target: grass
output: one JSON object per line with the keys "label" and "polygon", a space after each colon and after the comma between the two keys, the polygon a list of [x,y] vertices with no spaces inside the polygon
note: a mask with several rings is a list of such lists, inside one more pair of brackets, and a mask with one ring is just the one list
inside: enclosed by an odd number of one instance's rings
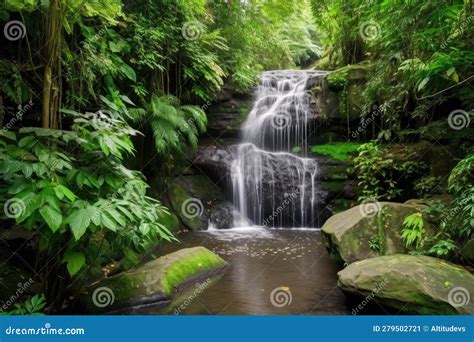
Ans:
{"label": "grass", "polygon": [[311,152],[321,154],[330,157],[334,159],[345,161],[349,159],[350,155],[357,151],[358,147],[362,144],[351,142],[333,142],[328,144],[312,146],[311,148]]}

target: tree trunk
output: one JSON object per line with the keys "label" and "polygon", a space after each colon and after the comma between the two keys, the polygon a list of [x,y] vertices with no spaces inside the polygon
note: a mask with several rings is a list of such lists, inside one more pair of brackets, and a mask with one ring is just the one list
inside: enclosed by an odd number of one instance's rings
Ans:
{"label": "tree trunk", "polygon": [[43,78],[43,96],[42,119],[42,128],[58,128],[59,105],[60,91],[59,81],[60,77],[60,58],[62,35],[62,30],[64,15],[64,6],[61,0],[51,0],[50,6],[46,18],[46,33],[45,56],[46,61]]}

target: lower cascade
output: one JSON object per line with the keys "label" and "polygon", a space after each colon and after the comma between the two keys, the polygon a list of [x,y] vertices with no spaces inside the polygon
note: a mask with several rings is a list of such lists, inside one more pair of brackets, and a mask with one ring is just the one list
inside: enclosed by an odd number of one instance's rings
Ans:
{"label": "lower cascade", "polygon": [[254,224],[272,227],[319,227],[319,212],[318,207],[321,203],[321,193],[317,182],[318,166],[315,160],[307,157],[308,138],[312,131],[311,121],[317,114],[321,102],[309,91],[316,86],[323,88],[323,80],[327,73],[322,71],[307,71],[286,70],[265,72],[261,74],[261,80],[252,109],[242,128],[242,140],[235,150],[231,170],[231,178],[234,204],[241,214]]}

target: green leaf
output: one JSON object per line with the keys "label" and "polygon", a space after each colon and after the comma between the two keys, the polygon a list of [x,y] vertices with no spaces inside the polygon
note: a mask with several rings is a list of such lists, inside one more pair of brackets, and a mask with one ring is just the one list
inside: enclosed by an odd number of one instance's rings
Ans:
{"label": "green leaf", "polygon": [[82,252],[68,251],[64,256],[64,257],[63,261],[67,263],[67,268],[70,275],[72,278],[85,264],[85,256]]}
{"label": "green leaf", "polygon": [[71,201],[75,201],[76,197],[74,193],[66,187],[62,185],[56,185],[54,189],[55,192],[57,197],[61,199],[65,196]]}
{"label": "green leaf", "polygon": [[139,227],[140,232],[144,235],[148,235],[148,234],[150,231],[150,224],[146,223],[142,223]]}
{"label": "green leaf", "polygon": [[114,232],[118,229],[117,228],[115,221],[109,217],[110,216],[106,213],[104,211],[101,215],[101,221],[104,226],[108,229]]}
{"label": "green leaf", "polygon": [[41,215],[53,232],[56,232],[59,227],[61,226],[62,220],[62,213],[50,206],[43,206],[39,211]]}
{"label": "green leaf", "polygon": [[418,91],[422,90],[429,81],[430,79],[430,77],[428,76],[426,77],[422,80],[418,86]]}
{"label": "green leaf", "polygon": [[78,240],[83,236],[90,224],[91,220],[87,209],[80,209],[75,211],[69,216],[67,220],[70,226],[76,241]]}
{"label": "green leaf", "polygon": [[136,82],[136,74],[134,70],[128,65],[124,63],[124,64],[121,65],[121,71],[131,80],[135,82]]}

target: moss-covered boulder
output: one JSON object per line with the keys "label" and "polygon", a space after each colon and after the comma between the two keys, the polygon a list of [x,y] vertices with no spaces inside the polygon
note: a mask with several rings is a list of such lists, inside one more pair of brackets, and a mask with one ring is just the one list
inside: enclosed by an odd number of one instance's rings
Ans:
{"label": "moss-covered boulder", "polygon": [[217,255],[203,247],[194,247],[181,250],[161,257],[134,269],[110,277],[88,288],[82,297],[85,307],[90,310],[104,309],[108,310],[153,303],[165,303],[171,300],[178,292],[194,285],[206,278],[214,275],[226,265],[225,261]]}
{"label": "moss-covered boulder", "polygon": [[474,315],[474,300],[470,298],[474,293],[474,276],[464,268],[439,259],[425,256],[403,255],[393,255],[373,258],[353,263],[338,273],[339,280],[338,285],[342,291],[349,295],[363,298],[370,295],[380,304],[409,313],[424,314],[451,314]]}
{"label": "moss-covered boulder", "polygon": [[[378,256],[395,254],[408,252],[401,238],[402,223],[405,217],[418,211],[415,207],[405,204],[389,202],[378,202],[372,203],[362,204],[332,216],[325,223],[322,228],[323,235],[326,246],[330,254],[331,258],[343,264]],[[427,226],[428,231],[431,229]]]}
{"label": "moss-covered boulder", "polygon": [[204,230],[208,228],[208,224],[211,212],[216,203],[220,203],[224,198],[220,189],[207,177],[203,175],[189,175],[178,177],[170,187],[168,193],[168,198],[171,206],[174,212],[179,218],[184,226],[191,230]]}
{"label": "moss-covered boulder", "polygon": [[338,90],[342,89],[349,84],[352,83],[365,80],[367,77],[367,72],[370,65],[364,64],[356,64],[354,65],[348,65],[333,71],[327,76],[327,82],[330,89]]}

